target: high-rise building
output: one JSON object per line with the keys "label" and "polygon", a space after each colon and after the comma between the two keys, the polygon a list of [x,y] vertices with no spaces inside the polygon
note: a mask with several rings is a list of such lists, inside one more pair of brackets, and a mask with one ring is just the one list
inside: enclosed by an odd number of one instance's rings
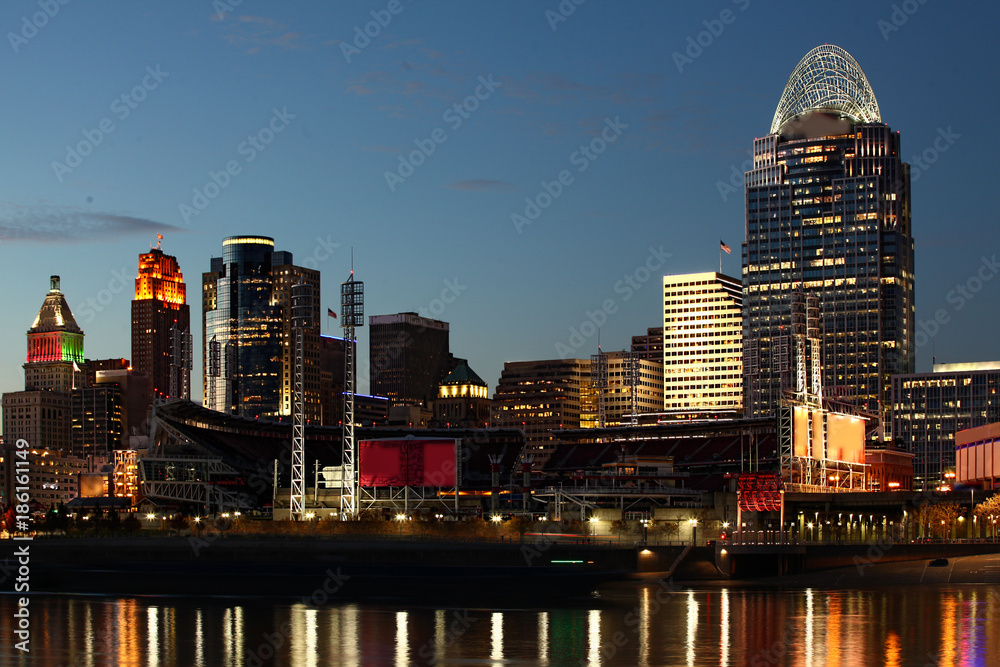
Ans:
{"label": "high-rise building", "polygon": [[72,393],[71,453],[76,456],[97,455],[109,456],[114,450],[123,448],[124,422],[125,413],[122,387],[116,383],[102,383],[98,385],[76,388]]}
{"label": "high-rise building", "polygon": [[793,70],[778,104],[768,135],[753,141],[753,167],[745,176],[746,239],[743,245],[743,302],[744,412],[753,417],[772,414],[779,405],[783,390],[790,388],[796,371],[789,364],[792,293],[803,292],[819,298],[824,394],[880,416],[883,427],[887,427],[891,398],[891,375],[914,371],[914,246],[911,234],[909,165],[901,160],[899,135],[883,122],[875,96],[862,69],[851,55],[835,45],[822,45],[810,51]]}
{"label": "high-rise building", "polygon": [[914,454],[914,490],[934,489],[954,483],[956,455],[956,433],[961,430],[986,425],[1000,420],[1000,362],[979,362],[974,363],[935,364],[932,373],[923,373],[896,375],[892,379],[892,435],[897,444]]}
{"label": "high-rise building", "polygon": [[506,362],[493,397],[491,428],[516,428],[524,431],[526,453],[531,454],[539,466],[547,460],[559,442],[550,431],[560,429],[577,429],[597,426],[597,398],[591,382],[591,363],[589,359],[557,359],[536,361]]}
{"label": "high-rise building", "polygon": [[715,272],[667,276],[663,278],[664,302],[663,321],[663,342],[664,402],[662,409],[676,417],[738,416],[742,409],[743,358],[742,349],[742,285],[737,279]]}
{"label": "high-rise building", "polygon": [[60,287],[60,276],[51,276],[49,291],[40,310],[27,334],[27,356],[25,365],[25,390],[42,390],[68,392],[77,384],[80,367],[84,362],[84,334],[77,324]]}
{"label": "high-rise building", "polygon": [[25,367],[25,392],[6,392],[2,397],[3,413],[3,436],[6,443],[12,444],[22,438],[33,448],[55,449],[69,451],[71,443],[71,391],[83,381],[80,365],[84,365],[83,332],[77,324],[61,290],[59,276],[50,276],[50,287],[40,310],[27,334],[27,353]]}
{"label": "high-rise building", "polygon": [[3,394],[3,438],[5,443],[13,445],[19,439],[25,440],[31,447],[58,450],[69,452],[71,448],[71,393],[43,390],[29,390],[20,392],[8,392]]}
{"label": "high-rise building", "polygon": [[222,257],[211,258],[211,271],[203,274],[203,403],[206,408],[252,418],[276,418],[291,414],[292,375],[293,371],[291,336],[291,286],[302,280],[313,287],[314,315],[306,337],[306,419],[318,420],[320,416],[319,385],[319,313],[320,295],[319,272],[293,265],[292,253],[275,251],[273,238],[259,236],[235,236],[224,239]]}
{"label": "high-rise building", "polygon": [[131,352],[134,369],[149,376],[151,384],[150,401],[174,398],[190,399],[190,380],[192,353],[189,306],[186,302],[186,287],[176,257],[163,253],[159,242],[150,252],[139,255],[138,275],[135,281],[135,295],[131,305]]}
{"label": "high-rise building", "polygon": [[280,408],[280,415],[285,418],[293,414],[294,383],[293,378],[295,368],[292,318],[292,286],[302,282],[312,288],[312,313],[309,326],[304,331],[304,396],[305,400],[304,413],[307,420],[320,422],[322,415],[320,396],[321,375],[320,308],[321,297],[320,274],[318,270],[295,266],[291,252],[275,252],[272,258],[272,269],[274,302],[281,307],[282,339],[282,374]]}
{"label": "high-rise building", "polygon": [[388,315],[369,316],[370,364],[370,390],[373,395],[388,397],[394,404],[427,405],[438,395],[439,384],[455,365],[450,353],[448,323],[420,316],[415,313],[410,312]]}

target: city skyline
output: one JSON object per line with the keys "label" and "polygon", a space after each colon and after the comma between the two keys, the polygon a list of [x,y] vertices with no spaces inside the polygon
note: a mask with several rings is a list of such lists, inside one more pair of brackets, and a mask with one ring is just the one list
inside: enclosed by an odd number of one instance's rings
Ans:
{"label": "city skyline", "polygon": [[[572,335],[599,321],[604,350],[627,349],[631,337],[659,324],[659,275],[714,270],[720,237],[733,248],[743,240],[743,179],[749,137],[763,137],[791,68],[809,49],[825,42],[842,46],[861,63],[913,169],[913,226],[916,243],[916,369],[928,371],[934,351],[942,362],[996,358],[987,335],[999,317],[987,308],[993,283],[990,218],[976,192],[986,192],[991,142],[973,138],[979,117],[997,93],[974,85],[986,76],[985,28],[997,10],[987,7],[980,22],[929,4],[895,18],[893,6],[856,4],[834,16],[812,9],[780,14],[792,34],[762,53],[755,36],[772,25],[775,9],[741,1],[717,7],[616,9],[586,4],[555,20],[536,4],[459,8],[405,4],[363,49],[356,35],[384,6],[237,8],[219,15],[210,5],[192,2],[147,10],[63,7],[40,28],[28,29],[36,4],[4,7],[0,21],[23,40],[12,40],[8,87],[23,94],[3,135],[9,149],[7,210],[0,225],[4,266],[25,288],[8,297],[8,324],[0,330],[6,349],[19,351],[48,276],[60,273],[67,300],[87,337],[88,358],[128,356],[126,328],[136,258],[158,232],[188,277],[207,271],[210,257],[226,235],[261,233],[322,274],[324,305],[337,311],[337,287],[349,270],[352,246],[371,315],[412,311],[451,323],[452,349],[495,388],[504,361],[590,356],[597,349],[597,335]],[[23,383],[19,354],[0,358],[0,390],[13,391]],[[367,369],[367,331],[361,329],[359,369]],[[728,255],[722,272],[737,275],[740,259]]]}

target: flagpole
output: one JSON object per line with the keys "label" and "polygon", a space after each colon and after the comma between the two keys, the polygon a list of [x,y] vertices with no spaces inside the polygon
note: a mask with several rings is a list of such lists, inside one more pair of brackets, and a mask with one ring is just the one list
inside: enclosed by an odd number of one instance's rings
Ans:
{"label": "flagpole", "polygon": [[722,271],[722,250],[721,245],[720,243],[719,252],[719,272],[721,275]]}

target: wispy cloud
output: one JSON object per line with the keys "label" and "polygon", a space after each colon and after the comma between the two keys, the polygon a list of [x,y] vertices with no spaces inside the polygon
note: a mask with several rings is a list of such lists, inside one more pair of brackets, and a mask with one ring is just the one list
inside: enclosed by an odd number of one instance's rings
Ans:
{"label": "wispy cloud", "polygon": [[496,193],[501,192],[509,192],[517,190],[517,186],[511,183],[502,181],[481,179],[473,179],[451,183],[443,187],[450,189],[465,191],[484,192]]}
{"label": "wispy cloud", "polygon": [[288,50],[305,48],[301,42],[303,36],[300,32],[292,30],[286,25],[267,17],[248,15],[241,15],[230,19],[224,19],[227,33],[222,36],[231,46],[244,49],[249,54],[254,54],[266,47],[275,47]]}
{"label": "wispy cloud", "polygon": [[168,231],[179,232],[187,231],[175,226],[143,218],[92,211],[72,207],[52,206],[34,206],[11,204],[0,204],[0,243],[47,243],[56,244],[106,240],[126,234],[153,233]]}

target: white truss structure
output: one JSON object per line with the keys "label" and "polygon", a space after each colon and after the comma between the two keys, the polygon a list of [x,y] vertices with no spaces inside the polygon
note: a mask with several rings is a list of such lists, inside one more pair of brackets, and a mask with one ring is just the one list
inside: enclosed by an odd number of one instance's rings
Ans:
{"label": "white truss structure", "polygon": [[598,427],[603,429],[606,425],[606,396],[608,385],[608,355],[600,351],[596,354],[591,356],[591,382],[592,388],[596,390],[597,398]]}
{"label": "white truss structure", "polygon": [[154,425],[160,433],[151,434],[151,447],[148,455],[141,456],[138,462],[139,481],[143,496],[161,500],[195,503],[205,505],[214,504],[217,508],[249,509],[256,505],[255,500],[243,494],[235,493],[217,484],[221,482],[236,482],[239,477],[239,472],[227,465],[218,457],[198,455],[181,455],[168,453],[172,449],[196,447],[186,437],[168,424],[154,419]]}
{"label": "white truss structure", "polygon": [[856,122],[865,123],[881,123],[879,107],[873,91],[862,68],[850,54],[840,47],[828,44],[816,47],[807,53],[795,67],[784,89],[773,118],[770,133],[775,135],[786,121],[812,110],[829,109],[840,111]]}
{"label": "white truss structure", "polygon": [[353,517],[360,512],[358,484],[357,447],[355,435],[356,349],[355,327],[364,326],[364,282],[354,280],[353,262],[349,279],[341,284],[341,325],[344,331],[345,357],[345,374],[342,431],[342,463],[341,514],[344,518]]}

